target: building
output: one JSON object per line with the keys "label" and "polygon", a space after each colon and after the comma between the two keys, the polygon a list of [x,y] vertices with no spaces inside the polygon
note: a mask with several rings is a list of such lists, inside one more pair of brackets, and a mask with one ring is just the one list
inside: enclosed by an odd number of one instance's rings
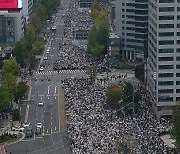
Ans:
{"label": "building", "polygon": [[110,33],[109,40],[108,46],[109,44],[108,55],[111,56],[119,56],[120,54],[120,40],[119,36],[115,33]]}
{"label": "building", "polygon": [[13,45],[23,37],[24,31],[24,20],[22,12],[22,5],[20,0],[15,0],[7,1],[1,0],[0,3],[0,46],[3,46],[9,44],[9,45]]}
{"label": "building", "polygon": [[180,97],[180,0],[161,0],[157,1],[153,0],[149,0],[149,25],[148,32],[149,30],[148,41],[148,48],[147,71],[147,87],[154,110],[157,114],[158,117],[162,116],[171,115],[173,110],[176,105],[179,105]]}
{"label": "building", "polygon": [[32,14],[33,10],[33,0],[23,0],[22,3],[23,16],[24,16],[27,22],[28,22],[29,16]]}
{"label": "building", "polygon": [[122,51],[122,56],[125,58],[132,60],[139,60],[137,59],[143,60],[144,58],[144,48],[145,40],[147,40],[148,28],[148,0],[116,0],[110,4],[114,5],[110,8],[115,9],[115,16],[114,14],[112,18],[114,21],[115,31],[120,37],[121,35]]}

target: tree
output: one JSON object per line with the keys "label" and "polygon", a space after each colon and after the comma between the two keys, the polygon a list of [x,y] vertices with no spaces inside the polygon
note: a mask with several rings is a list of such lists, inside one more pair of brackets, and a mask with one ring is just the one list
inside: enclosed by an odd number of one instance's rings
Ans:
{"label": "tree", "polygon": [[177,106],[172,115],[173,122],[173,126],[171,131],[171,135],[174,140],[175,138],[175,144],[178,149],[180,149],[180,106]]}
{"label": "tree", "polygon": [[42,21],[46,19],[47,17],[47,10],[45,6],[41,5],[38,7],[37,7],[36,11],[38,15],[39,13],[39,16],[41,20]]}
{"label": "tree", "polygon": [[118,109],[119,108],[119,104],[118,101],[120,101],[122,97],[122,90],[120,86],[110,86],[109,88],[108,86],[106,93],[107,99],[107,103],[110,107]]}
{"label": "tree", "polygon": [[20,68],[19,64],[17,62],[15,57],[10,57],[10,59],[6,61],[4,65],[3,66],[2,70],[3,76],[9,73],[10,73],[15,76],[18,76],[19,72],[19,68]]}
{"label": "tree", "polygon": [[21,39],[21,40],[17,42],[13,51],[13,55],[14,55],[17,61],[20,65],[23,65],[24,64],[24,60],[26,59],[28,55],[28,51],[26,47],[26,44],[24,39]]}
{"label": "tree", "polygon": [[142,99],[142,96],[140,91],[139,90],[135,92],[134,95],[134,109],[136,110],[140,109],[138,108],[140,107],[138,102]]}
{"label": "tree", "polygon": [[90,5],[91,13],[93,10],[97,10],[100,11],[101,9],[101,8],[100,4],[96,1],[95,2],[91,4],[91,7]]}
{"label": "tree", "polygon": [[4,108],[5,109],[10,106],[11,101],[12,97],[12,96],[9,92],[8,88],[4,85],[1,85],[0,90],[0,110],[1,112]]}
{"label": "tree", "polygon": [[20,121],[20,113],[19,109],[14,109],[12,113],[13,122],[14,121]]}
{"label": "tree", "polygon": [[95,46],[91,48],[91,54],[92,54],[97,57],[98,57],[103,54],[104,48],[105,47],[98,44],[95,45]]}
{"label": "tree", "polygon": [[86,69],[87,73],[88,74],[89,74],[91,79],[95,79],[96,74],[96,70],[94,65],[89,65],[89,67],[88,65]]}
{"label": "tree", "polygon": [[32,51],[31,49],[32,53],[32,54],[37,55],[35,54],[40,54],[41,49],[42,50],[44,43],[42,41],[38,40],[37,41],[36,40],[32,46]]}
{"label": "tree", "polygon": [[123,97],[123,101],[124,105],[125,105],[133,101],[133,87],[131,83],[127,83],[125,87],[124,86]]}
{"label": "tree", "polygon": [[16,77],[12,74],[8,73],[3,76],[2,86],[3,86],[7,87],[7,91],[12,95],[14,95],[17,89],[17,84]]}
{"label": "tree", "polygon": [[34,28],[32,24],[28,24],[25,35],[25,39],[26,49],[29,50],[32,48],[32,44],[35,42],[36,38],[36,34]]}
{"label": "tree", "polygon": [[42,21],[39,15],[37,15],[39,14],[35,12],[33,13],[32,14],[30,18],[30,21],[34,28],[36,32],[39,32],[42,26]]}
{"label": "tree", "polygon": [[28,87],[25,82],[21,82],[18,84],[17,91],[15,94],[15,98],[16,100],[23,99],[23,96],[24,98],[26,91],[27,93]]}

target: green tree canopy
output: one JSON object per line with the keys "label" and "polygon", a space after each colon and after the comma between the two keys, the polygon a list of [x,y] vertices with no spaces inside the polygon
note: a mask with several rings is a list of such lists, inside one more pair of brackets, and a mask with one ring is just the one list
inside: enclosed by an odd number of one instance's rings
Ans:
{"label": "green tree canopy", "polygon": [[24,39],[21,39],[21,40],[17,42],[13,51],[13,53],[17,61],[20,65],[23,65],[24,64],[24,60],[27,58],[28,54],[28,50],[26,48],[26,44]]}
{"label": "green tree canopy", "polygon": [[26,49],[29,50],[32,48],[32,44],[36,41],[36,34],[34,28],[32,24],[28,24],[25,34]]}
{"label": "green tree canopy", "polygon": [[129,104],[128,103],[133,101],[133,87],[131,83],[127,83],[124,88],[123,95],[123,101],[125,104]]}
{"label": "green tree canopy", "polygon": [[118,101],[120,101],[122,97],[122,90],[120,86],[110,86],[109,88],[108,86],[106,93],[107,99],[107,103],[110,107],[118,109],[119,107]]}
{"label": "green tree canopy", "polygon": [[4,65],[3,66],[2,70],[3,76],[6,76],[6,74],[10,73],[15,76],[18,76],[20,66],[19,65],[17,62],[15,57],[10,57],[10,59],[6,61]]}
{"label": "green tree canopy", "polygon": [[173,122],[173,126],[171,131],[171,135],[174,140],[175,138],[175,144],[178,149],[180,149],[180,106],[177,106],[173,113],[172,118]]}
{"label": "green tree canopy", "polygon": [[5,85],[1,85],[0,90],[0,110],[1,112],[4,108],[5,109],[10,106],[11,102],[12,96],[9,92],[8,86],[7,88]]}
{"label": "green tree canopy", "polygon": [[96,70],[94,65],[89,65],[89,67],[88,65],[86,69],[87,73],[88,74],[89,74],[91,79],[94,79],[96,75]]}
{"label": "green tree canopy", "polygon": [[9,73],[5,74],[3,77],[2,86],[8,87],[7,88],[8,92],[12,95],[14,95],[17,89],[17,83],[16,78],[13,74]]}
{"label": "green tree canopy", "polygon": [[94,9],[92,10],[91,15],[95,22],[95,23],[90,30],[88,34],[88,52],[96,56],[99,56],[106,53],[108,45],[109,29],[109,22],[107,12],[104,10],[102,10],[99,8],[96,9],[96,3],[95,6],[93,6]]}
{"label": "green tree canopy", "polygon": [[26,91],[27,93],[28,87],[25,82],[20,82],[18,85],[17,90],[15,94],[15,98],[18,99],[22,99],[25,95]]}

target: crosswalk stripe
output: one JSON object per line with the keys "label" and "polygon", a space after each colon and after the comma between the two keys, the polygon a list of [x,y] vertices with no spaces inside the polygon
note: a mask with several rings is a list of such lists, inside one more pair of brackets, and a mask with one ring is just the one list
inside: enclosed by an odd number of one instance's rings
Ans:
{"label": "crosswalk stripe", "polygon": [[45,71],[39,72],[35,72],[35,75],[51,75],[64,74],[69,74],[82,73],[86,73],[86,71],[84,70],[60,70],[59,72],[57,71]]}

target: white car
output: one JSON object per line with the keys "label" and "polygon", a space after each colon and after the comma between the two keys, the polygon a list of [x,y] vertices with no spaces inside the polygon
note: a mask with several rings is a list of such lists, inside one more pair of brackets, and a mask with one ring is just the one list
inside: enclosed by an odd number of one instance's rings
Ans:
{"label": "white car", "polygon": [[38,104],[38,106],[43,106],[44,104],[42,100],[40,100]]}
{"label": "white car", "polygon": [[36,127],[42,129],[42,124],[41,123],[37,123]]}
{"label": "white car", "polygon": [[27,122],[23,124],[23,128],[24,127],[26,128],[30,126],[30,123]]}
{"label": "white car", "polygon": [[40,67],[39,71],[43,71],[45,69],[42,67]]}
{"label": "white car", "polygon": [[49,58],[46,56],[42,59],[47,60]]}
{"label": "white car", "polygon": [[25,128],[24,127],[20,127],[14,126],[10,129],[13,131],[16,131],[23,132]]}

